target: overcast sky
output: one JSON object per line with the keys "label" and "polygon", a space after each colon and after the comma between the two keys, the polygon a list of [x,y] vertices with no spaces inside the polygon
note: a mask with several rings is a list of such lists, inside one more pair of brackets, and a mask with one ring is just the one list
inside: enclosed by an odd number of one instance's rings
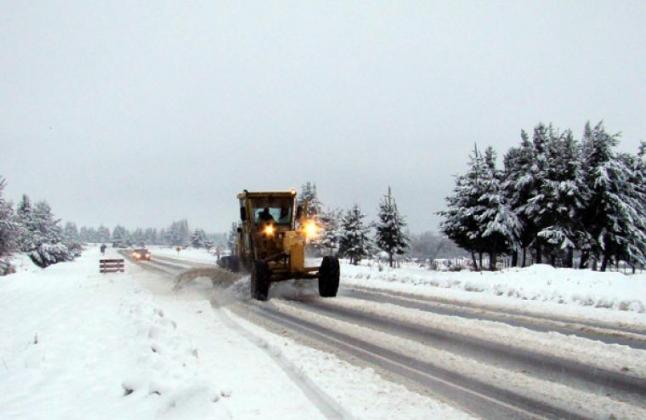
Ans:
{"label": "overcast sky", "polygon": [[621,150],[634,151],[646,135],[646,7],[645,1],[361,2],[339,1],[246,2],[192,1],[0,1],[0,174],[8,180],[6,195],[15,202],[22,193],[49,201],[58,217],[85,225],[163,226],[185,216],[191,224],[212,231],[225,231],[237,215],[236,193],[245,188],[251,190],[297,188],[307,180],[316,181],[323,204],[347,208],[356,202],[372,217],[382,194],[391,185],[401,211],[406,215],[412,231],[437,230],[438,216],[456,173],[463,171],[473,143],[495,146],[500,155],[519,140],[519,132],[543,121],[581,133],[585,120],[604,120],[608,130],[623,132]]}

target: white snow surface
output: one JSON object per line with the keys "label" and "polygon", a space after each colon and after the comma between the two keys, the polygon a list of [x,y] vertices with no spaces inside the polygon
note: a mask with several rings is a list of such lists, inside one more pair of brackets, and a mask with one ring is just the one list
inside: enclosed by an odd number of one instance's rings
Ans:
{"label": "white snow surface", "polygon": [[342,284],[383,289],[445,299],[453,301],[510,308],[524,311],[576,317],[585,319],[625,323],[646,326],[646,274],[628,275],[615,272],[599,272],[551,267],[547,265],[535,265],[525,268],[515,268],[492,272],[440,272],[410,265],[392,269],[376,263],[368,262],[359,266],[343,263],[341,268]]}
{"label": "white snow surface", "polygon": [[270,303],[280,311],[323,326],[368,342],[377,343],[391,350],[422,361],[473,377],[485,383],[493,381],[497,386],[530,397],[538,397],[559,407],[566,408],[570,407],[588,418],[645,418],[646,410],[608,397],[587,392],[558,383],[545,380],[520,372],[499,368],[443,350],[437,349],[403,337],[399,337],[316,313],[276,298]]}
{"label": "white snow surface", "polygon": [[219,322],[203,292],[211,289],[207,285],[181,295],[154,295],[137,283],[139,279],[152,284],[160,278],[128,264],[126,274],[98,274],[99,253],[93,247],[75,262],[58,264],[43,270],[26,269],[0,279],[0,306],[3,312],[0,320],[0,417],[4,419],[65,419],[248,418],[269,414],[288,419],[322,418],[321,414],[267,354]]}
{"label": "white snow surface", "polygon": [[[177,293],[172,291],[174,280],[126,262],[126,273],[98,274],[98,249],[92,246],[77,261],[53,265],[43,271],[18,256],[18,273],[0,278],[0,335],[0,419],[153,419],[248,418],[317,419],[329,414],[319,401],[327,401],[346,416],[361,418],[468,418],[465,413],[384,380],[371,370],[354,366],[332,355],[303,346],[240,319],[235,329],[227,320],[236,318],[225,309],[214,309],[210,303],[214,288],[209,281],[196,280]],[[109,249],[107,257],[119,257],[115,250]],[[321,390],[321,395],[312,398],[312,389]]]}

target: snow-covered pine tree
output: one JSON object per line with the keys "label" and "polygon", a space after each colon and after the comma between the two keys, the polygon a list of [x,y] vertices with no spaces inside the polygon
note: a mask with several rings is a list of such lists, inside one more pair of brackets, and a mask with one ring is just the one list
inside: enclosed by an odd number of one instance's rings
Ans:
{"label": "snow-covered pine tree", "polygon": [[35,204],[31,213],[32,217],[32,221],[30,233],[32,242],[35,247],[27,252],[33,262],[37,265],[43,268],[56,263],[73,259],[74,255],[72,255],[67,247],[63,242],[63,231],[59,224],[59,220],[55,218],[48,203],[44,201],[40,201]]}
{"label": "snow-covered pine tree", "polygon": [[646,232],[642,215],[639,210],[643,203],[643,199],[635,185],[630,184],[634,177],[629,159],[624,155],[617,156],[613,149],[618,143],[618,134],[608,134],[600,121],[593,129],[586,123],[582,145],[582,177],[591,195],[583,215],[585,226],[592,239],[591,251],[595,257],[601,259],[601,271],[605,271],[612,259],[627,258],[644,261],[641,249],[646,242]]}
{"label": "snow-covered pine tree", "polygon": [[166,233],[167,233],[169,245],[176,246],[184,246],[188,244],[190,240],[190,233],[188,223],[186,219],[176,221],[171,224]]}
{"label": "snow-covered pine tree", "polygon": [[370,255],[373,247],[369,235],[370,228],[364,222],[365,215],[361,211],[358,205],[355,204],[352,208],[346,212],[342,222],[342,230],[339,242],[339,255],[349,259],[351,263],[356,265],[362,259]]}
{"label": "snow-covered pine tree", "polygon": [[518,207],[515,212],[524,216],[521,221],[532,242],[526,245],[534,247],[536,263],[542,263],[543,251],[542,246],[544,241],[538,240],[538,233],[546,226],[546,222],[543,217],[546,204],[546,197],[542,194],[547,174],[547,148],[551,134],[553,130],[552,126],[547,126],[540,122],[534,129],[532,140],[532,158],[530,167],[525,175],[526,184],[522,186],[526,192],[525,202]]}
{"label": "snow-covered pine tree", "polygon": [[146,228],[144,232],[144,237],[145,243],[150,244],[157,244],[159,243],[157,230],[154,228]]}
{"label": "snow-covered pine tree", "polygon": [[561,134],[552,129],[546,151],[547,163],[540,193],[542,204],[539,227],[540,231],[536,234],[552,264],[556,266],[557,258],[562,260],[561,264],[569,267],[573,266],[574,250],[580,248],[589,242],[583,225],[581,221],[581,215],[589,195],[581,179],[579,152],[578,144],[569,130]]}
{"label": "snow-covered pine tree", "polygon": [[488,147],[485,151],[483,168],[481,180],[482,184],[482,193],[478,200],[481,208],[476,211],[475,218],[479,224],[480,232],[479,237],[484,242],[484,246],[489,254],[489,269],[493,271],[496,267],[497,256],[510,251],[518,241],[521,230],[520,222],[508,203],[501,182],[502,175],[496,167],[496,154],[492,147]]}
{"label": "snow-covered pine tree", "polygon": [[79,232],[75,223],[71,222],[67,222],[63,230],[63,242],[70,252],[72,256],[77,257],[81,255],[82,248],[81,243],[80,236]]}
{"label": "snow-covered pine tree", "polygon": [[389,266],[393,267],[395,255],[403,255],[409,245],[409,239],[407,235],[404,231],[406,224],[404,219],[399,213],[395,199],[392,195],[390,185],[387,193],[383,198],[379,206],[378,219],[376,226],[376,245],[389,255]]}
{"label": "snow-covered pine tree", "polygon": [[89,238],[89,231],[87,227],[86,226],[82,226],[79,231],[79,240],[84,243],[90,242],[88,238]]}
{"label": "snow-covered pine tree", "polygon": [[[640,215],[640,222],[645,223],[646,221],[646,142],[642,141],[639,146],[637,155],[634,158],[632,169],[632,178],[630,182],[634,187],[638,202],[636,210]],[[632,266],[634,274],[636,263],[643,267],[644,265],[643,259],[638,258],[628,255],[626,259]],[[637,241],[636,245],[639,249],[639,253],[643,256],[646,256],[646,243]]]}
{"label": "snow-covered pine tree", "polygon": [[[13,208],[5,199],[3,196],[3,191],[7,182],[0,176],[0,258],[11,254],[17,247],[17,236],[19,232],[19,227],[14,216]],[[10,268],[8,263],[3,263],[0,260],[0,275],[6,274]]]}
{"label": "snow-covered pine tree", "polygon": [[190,242],[192,247],[195,248],[205,248],[208,240],[207,241],[207,236],[204,230],[202,229],[195,229],[191,237]]}
{"label": "snow-covered pine tree", "polygon": [[643,266],[646,262],[646,179],[644,176],[644,143],[642,142],[638,154],[634,155],[623,153],[618,156],[618,159],[623,162],[629,172],[627,186],[623,191],[624,201],[632,207],[626,215],[631,219],[629,221],[632,226],[632,230],[625,231],[624,240],[619,245],[614,258],[616,262],[622,260],[627,262],[634,266],[635,263]]}
{"label": "snow-covered pine tree", "polygon": [[301,191],[297,197],[297,206],[303,206],[303,208],[307,207],[307,212],[306,216],[310,217],[312,216],[319,215],[322,211],[323,206],[318,197],[316,184],[308,181],[301,187]]}
{"label": "snow-covered pine tree", "polygon": [[[456,177],[456,184],[451,195],[446,197],[447,209],[438,213],[443,219],[440,226],[441,231],[461,248],[471,253],[475,270],[482,270],[482,253],[486,251],[486,244],[481,235],[482,231],[478,217],[482,212],[483,208],[480,199],[484,192],[483,178],[485,170],[484,161],[476,146],[474,146],[474,152],[469,157],[469,167],[466,173]],[[478,262],[475,256],[476,252],[480,257]]]}
{"label": "snow-covered pine tree", "polygon": [[75,223],[71,222],[67,222],[64,227],[63,234],[64,232],[64,238],[69,241],[79,242],[80,241],[80,237],[78,229]]}
{"label": "snow-covered pine tree", "polygon": [[185,246],[189,244],[190,240],[191,232],[190,234],[189,226],[187,220],[186,221],[185,219],[178,222],[178,227],[179,241],[182,246]]}
{"label": "snow-covered pine tree", "polygon": [[[522,206],[525,205],[532,195],[534,187],[534,179],[532,175],[533,153],[533,145],[524,129],[521,133],[521,143],[520,147],[510,149],[504,157],[504,173],[502,186],[505,192],[505,196],[507,201],[519,220],[521,227],[518,249],[512,249],[512,265],[516,266],[520,260],[520,265],[524,267],[527,263],[527,250],[535,238],[536,232],[536,228],[532,222],[522,210]],[[519,259],[519,252],[522,252]]]}
{"label": "snow-covered pine tree", "polygon": [[101,242],[99,237],[98,230],[93,227],[90,227],[88,230],[89,242],[96,243],[97,243]]}
{"label": "snow-covered pine tree", "polygon": [[100,243],[107,243],[111,241],[112,237],[110,230],[110,229],[102,225],[97,229],[95,238],[93,242]]}
{"label": "snow-covered pine tree", "polygon": [[144,232],[145,231],[141,228],[137,228],[132,232],[131,236],[131,240],[135,246],[141,246],[146,244],[146,240]]}
{"label": "snow-covered pine tree", "polygon": [[31,252],[36,246],[33,236],[33,232],[37,229],[35,222],[30,198],[24,193],[16,208],[16,220],[20,228],[18,236],[18,243],[20,251],[25,252]]}
{"label": "snow-covered pine tree", "polygon": [[343,218],[343,212],[339,209],[329,209],[322,212],[319,219],[323,229],[319,244],[321,250],[324,254],[331,255],[337,254],[339,247],[339,242],[341,234],[341,222]]}

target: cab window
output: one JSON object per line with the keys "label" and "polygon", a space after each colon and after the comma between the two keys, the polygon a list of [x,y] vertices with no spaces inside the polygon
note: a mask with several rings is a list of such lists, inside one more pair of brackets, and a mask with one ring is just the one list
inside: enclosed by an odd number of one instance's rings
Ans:
{"label": "cab window", "polygon": [[292,222],[293,201],[289,199],[280,199],[273,198],[269,199],[259,199],[252,201],[252,211],[254,223],[258,225],[263,222],[272,222],[281,225],[290,225]]}

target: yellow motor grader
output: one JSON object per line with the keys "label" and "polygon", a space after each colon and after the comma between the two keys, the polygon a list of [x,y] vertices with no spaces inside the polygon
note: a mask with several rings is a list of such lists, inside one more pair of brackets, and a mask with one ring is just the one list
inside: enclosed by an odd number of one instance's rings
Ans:
{"label": "yellow motor grader", "polygon": [[244,269],[251,273],[251,297],[258,300],[267,300],[270,283],[291,279],[318,279],[319,294],[323,297],[335,297],[338,290],[340,273],[338,257],[324,256],[319,267],[309,267],[305,265],[305,248],[308,240],[317,235],[320,229],[315,219],[307,217],[307,209],[296,205],[296,191],[252,192],[245,190],[237,196],[240,206],[240,224],[237,230],[237,241],[233,255],[222,258],[218,263],[223,267],[235,272]]}

